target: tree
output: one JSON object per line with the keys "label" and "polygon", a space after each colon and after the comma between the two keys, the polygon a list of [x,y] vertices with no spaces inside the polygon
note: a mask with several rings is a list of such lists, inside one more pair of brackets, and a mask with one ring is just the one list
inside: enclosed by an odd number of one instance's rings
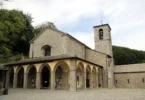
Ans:
{"label": "tree", "polygon": [[[0,57],[5,56],[3,57],[8,57],[12,56],[16,54],[20,54],[23,53],[24,55],[28,55],[29,47],[29,42],[34,36],[34,29],[32,25],[31,26],[32,19],[30,14],[25,14],[21,11],[15,10],[11,10],[1,9],[0,12]],[[1,57],[0,59],[2,59]]]}
{"label": "tree", "polygon": [[140,51],[136,50],[123,47],[115,46],[113,46],[113,55],[115,62],[116,65],[130,64],[141,63],[145,62],[145,51]]}
{"label": "tree", "polygon": [[49,28],[57,29],[55,25],[53,24],[55,23],[49,22],[44,22],[46,23],[42,23],[42,24],[35,27],[35,34],[37,34],[44,30],[44,29]]}

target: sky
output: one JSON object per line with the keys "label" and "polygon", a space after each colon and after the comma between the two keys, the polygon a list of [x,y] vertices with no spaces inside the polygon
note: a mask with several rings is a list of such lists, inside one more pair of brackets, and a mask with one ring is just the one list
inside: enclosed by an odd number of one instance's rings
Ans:
{"label": "sky", "polygon": [[85,44],[93,49],[95,48],[94,43],[94,33],[93,26],[100,25],[101,25],[101,21],[105,24],[109,24],[112,30],[111,29],[112,43],[113,45],[127,47],[132,49],[143,50],[145,51],[145,0],[11,0],[11,2],[3,2],[3,8],[8,9],[16,9],[21,10],[27,13],[31,14],[31,15],[33,19],[33,26],[36,26],[47,21],[49,22],[53,22],[59,30],[66,32],[73,36]]}

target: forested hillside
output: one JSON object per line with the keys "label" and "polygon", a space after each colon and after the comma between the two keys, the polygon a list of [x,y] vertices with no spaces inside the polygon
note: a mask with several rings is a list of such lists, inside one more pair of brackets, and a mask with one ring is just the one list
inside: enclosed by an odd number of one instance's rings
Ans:
{"label": "forested hillside", "polygon": [[[42,23],[42,24],[35,27],[32,26],[32,18],[30,14],[26,14],[21,11],[15,10],[10,10],[0,9],[0,63],[4,63],[12,61],[20,60],[22,58],[21,54],[22,54],[26,57],[28,56],[29,50],[29,41],[36,35],[41,31],[48,27],[51,27],[57,29],[53,23],[51,22]],[[145,53],[144,51],[140,51],[134,50],[127,48],[115,46],[113,46],[113,53],[116,65],[126,64],[141,63],[145,62]]]}
{"label": "forested hillside", "polygon": [[116,65],[129,64],[141,63],[145,63],[145,51],[140,51],[136,50],[123,47],[117,46],[113,46],[113,54],[115,62]]}

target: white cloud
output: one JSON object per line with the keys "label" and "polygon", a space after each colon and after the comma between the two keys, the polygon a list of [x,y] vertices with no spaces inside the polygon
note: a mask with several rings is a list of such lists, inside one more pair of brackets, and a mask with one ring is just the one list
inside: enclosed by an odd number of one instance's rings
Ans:
{"label": "white cloud", "polygon": [[[46,21],[51,21],[55,23],[57,27],[61,28],[62,27],[70,26],[72,27],[77,25],[80,20],[83,24],[82,18],[92,18],[96,25],[99,24],[100,20],[105,20],[105,22],[107,18],[107,21],[110,25],[112,29],[112,34],[113,44],[117,45],[126,46],[131,48],[145,50],[145,40],[143,39],[145,36],[145,28],[144,30],[145,24],[145,15],[144,11],[145,7],[145,0],[11,0],[14,2],[11,2],[5,3],[4,8],[12,9],[15,8],[23,10],[24,12],[28,12],[32,14],[34,21],[33,25],[36,25]],[[94,32],[91,29],[88,33],[86,32],[79,31],[84,29],[76,30],[75,30],[71,32],[74,37],[80,37],[77,39],[80,39],[85,43],[91,47],[94,48],[94,41],[90,42],[89,38],[90,40],[93,36],[89,34]],[[89,22],[87,26],[91,25]],[[95,18],[100,18],[101,19],[97,19]],[[142,35],[138,35],[138,33],[140,34]]]}

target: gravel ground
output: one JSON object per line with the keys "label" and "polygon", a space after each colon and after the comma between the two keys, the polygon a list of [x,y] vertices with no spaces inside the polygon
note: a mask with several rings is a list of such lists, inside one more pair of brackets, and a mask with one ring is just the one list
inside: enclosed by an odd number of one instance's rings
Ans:
{"label": "gravel ground", "polygon": [[98,89],[94,89],[80,90],[76,92],[72,92],[65,90],[59,90],[55,91],[47,90],[27,89],[9,89],[9,94],[7,95],[2,95],[0,96],[0,100],[145,100],[145,89],[105,89],[100,88]]}

